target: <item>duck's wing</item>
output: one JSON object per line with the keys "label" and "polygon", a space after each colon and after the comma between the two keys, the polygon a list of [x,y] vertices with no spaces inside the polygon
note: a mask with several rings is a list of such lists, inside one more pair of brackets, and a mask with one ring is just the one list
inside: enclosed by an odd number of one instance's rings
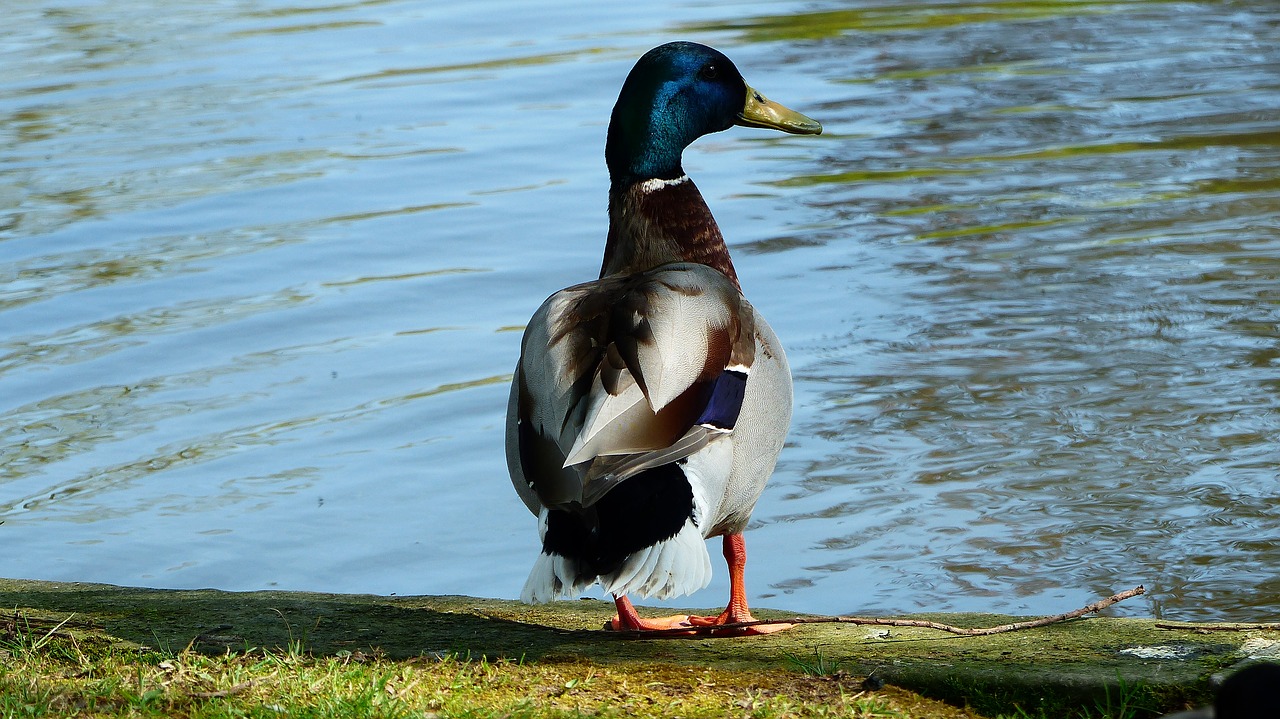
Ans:
{"label": "duck's wing", "polygon": [[716,270],[700,264],[674,263],[641,273],[610,277],[565,289],[549,298],[533,317],[525,334],[508,412],[508,458],[513,477],[526,500],[550,507],[594,504],[617,484],[649,468],[681,460],[734,429],[755,352],[754,311],[734,285]]}

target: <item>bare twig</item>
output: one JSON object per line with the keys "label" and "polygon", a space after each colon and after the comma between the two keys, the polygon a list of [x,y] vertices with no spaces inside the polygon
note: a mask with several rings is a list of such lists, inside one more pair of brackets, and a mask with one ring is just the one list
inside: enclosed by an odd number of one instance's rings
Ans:
{"label": "bare twig", "polygon": [[[17,638],[30,643],[29,649],[34,651],[40,649],[55,637],[74,639],[72,633],[60,631],[70,623],[75,616],[74,612],[55,625],[52,620],[47,620],[23,615],[15,608],[12,618],[7,620],[0,628],[0,635],[12,639]],[[40,639],[35,639],[33,629],[38,631],[46,627],[50,627]],[[86,626],[83,622],[79,626]]]}
{"label": "bare twig", "polygon": [[1171,622],[1156,622],[1154,627],[1162,629],[1184,630],[1201,632],[1220,631],[1280,630],[1280,622],[1256,623],[1213,623],[1209,624],[1199,623]]}
{"label": "bare twig", "polygon": [[74,613],[61,621],[23,614],[19,609],[15,608],[10,616],[5,616],[5,627],[15,627],[20,621],[24,628],[37,629],[54,626],[59,627],[85,628],[90,629],[96,627],[92,620],[86,619],[74,619]]}
{"label": "bare twig", "polygon": [[1025,621],[985,628],[966,628],[925,620],[838,616],[830,617],[798,617],[731,623],[715,626],[695,627],[659,630],[625,631],[617,632],[620,636],[635,638],[670,636],[675,637],[701,637],[734,634],[736,630],[760,625],[779,624],[809,624],[826,623],[927,628],[965,636],[983,636],[1040,627],[1071,620],[1096,612],[1119,602],[1145,593],[1145,588],[1141,585],[1133,589],[1124,591],[1070,612]]}

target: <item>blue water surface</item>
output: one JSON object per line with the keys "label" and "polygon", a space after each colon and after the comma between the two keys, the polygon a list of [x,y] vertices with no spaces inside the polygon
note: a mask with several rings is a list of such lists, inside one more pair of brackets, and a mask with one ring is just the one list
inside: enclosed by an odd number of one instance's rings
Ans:
{"label": "blue water surface", "polygon": [[[509,486],[502,451],[507,386],[525,321],[547,294],[597,274],[606,226],[603,145],[609,111],[631,63],[649,47],[677,38],[707,42],[730,54],[753,86],[824,123],[822,137],[794,137],[741,128],[699,140],[684,162],[722,224],[746,291],[786,344],[798,386],[791,439],[747,535],[752,602],[803,612],[988,611],[1055,614],[1141,583],[1151,592],[1116,611],[1181,619],[1275,620],[1280,614],[1280,446],[1280,10],[1270,2],[770,2],[607,4],[489,1],[458,6],[405,0],[182,3],[14,0],[0,38],[0,576],[155,586],[516,597],[538,549],[534,521]],[[722,605],[728,587],[720,566],[711,588],[667,604]]]}

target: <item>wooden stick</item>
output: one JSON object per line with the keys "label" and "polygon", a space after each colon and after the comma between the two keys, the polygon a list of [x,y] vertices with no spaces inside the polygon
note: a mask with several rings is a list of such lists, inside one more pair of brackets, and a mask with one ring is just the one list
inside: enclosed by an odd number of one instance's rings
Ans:
{"label": "wooden stick", "polygon": [[777,624],[800,624],[837,623],[865,625],[929,628],[963,636],[982,636],[1034,628],[1071,620],[1096,612],[1119,602],[1145,593],[1145,588],[1140,585],[1133,589],[1124,591],[1070,612],[1025,621],[985,628],[966,628],[924,620],[840,616],[828,617],[799,617],[738,622],[715,626],[680,628],[675,629],[616,632],[621,636],[631,638],[658,637],[666,636],[685,637],[714,636],[718,634],[732,634],[732,630],[760,625]]}
{"label": "wooden stick", "polygon": [[1162,629],[1187,630],[1200,632],[1219,631],[1276,630],[1280,630],[1280,622],[1256,623],[1214,623],[1210,624],[1202,623],[1176,622],[1156,622],[1155,627]]}

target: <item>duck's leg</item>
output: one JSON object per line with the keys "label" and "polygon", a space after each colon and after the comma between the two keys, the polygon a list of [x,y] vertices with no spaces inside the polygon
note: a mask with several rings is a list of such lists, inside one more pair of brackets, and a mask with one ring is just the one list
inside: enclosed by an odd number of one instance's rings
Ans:
{"label": "duck's leg", "polygon": [[651,619],[643,619],[639,616],[634,607],[625,595],[614,595],[618,615],[605,627],[614,631],[646,631],[690,628],[689,615],[680,615]]}
{"label": "duck's leg", "polygon": [[[709,617],[692,616],[688,618],[689,623],[695,626],[718,626],[731,623],[757,621],[749,611],[745,588],[744,575],[746,559],[745,543],[741,533],[726,534],[723,539],[723,553],[728,566],[730,582],[730,601],[726,608],[719,616]],[[791,628],[793,624],[779,623],[758,625],[744,628],[726,630],[724,634],[741,635],[752,635],[773,633]]]}

